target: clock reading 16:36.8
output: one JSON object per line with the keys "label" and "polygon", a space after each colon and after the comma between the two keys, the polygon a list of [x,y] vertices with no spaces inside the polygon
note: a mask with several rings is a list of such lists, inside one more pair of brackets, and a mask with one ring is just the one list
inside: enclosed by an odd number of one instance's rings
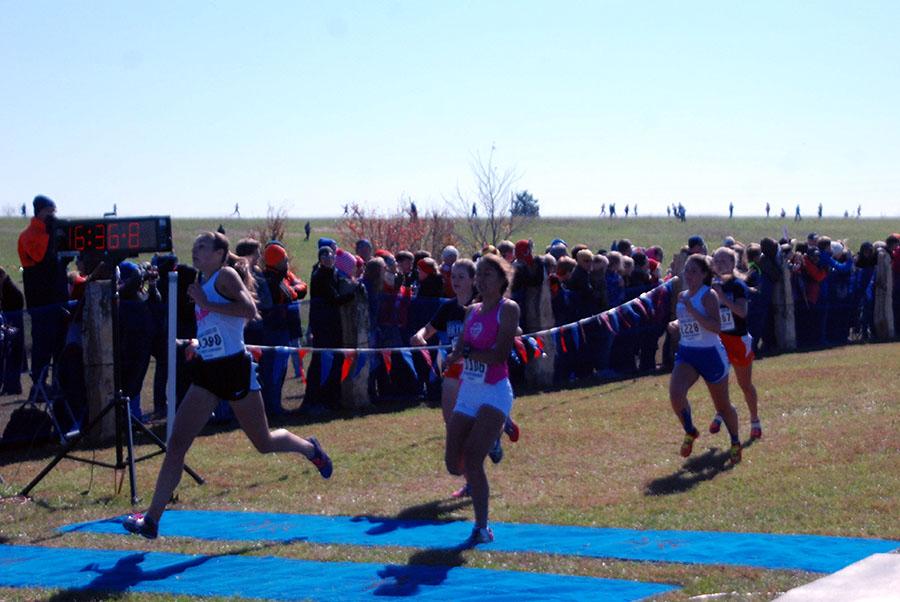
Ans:
{"label": "clock reading 16:36.8", "polygon": [[89,250],[106,251],[137,249],[141,247],[141,222],[134,221],[132,222],[116,222],[88,224],[76,224],[69,231],[69,247],[74,250],[79,251]]}

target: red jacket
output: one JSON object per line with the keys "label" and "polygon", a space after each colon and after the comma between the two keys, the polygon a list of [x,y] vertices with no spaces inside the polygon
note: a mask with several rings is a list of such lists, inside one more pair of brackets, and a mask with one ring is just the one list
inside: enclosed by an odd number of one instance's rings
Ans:
{"label": "red jacket", "polygon": [[27,268],[32,267],[43,261],[49,244],[49,235],[46,228],[46,224],[39,218],[33,217],[28,226],[20,235],[18,241],[18,252],[22,267]]}
{"label": "red jacket", "polygon": [[813,304],[817,303],[820,291],[820,284],[827,276],[827,270],[815,264],[807,256],[803,256],[802,277],[804,278],[805,294],[808,303]]}

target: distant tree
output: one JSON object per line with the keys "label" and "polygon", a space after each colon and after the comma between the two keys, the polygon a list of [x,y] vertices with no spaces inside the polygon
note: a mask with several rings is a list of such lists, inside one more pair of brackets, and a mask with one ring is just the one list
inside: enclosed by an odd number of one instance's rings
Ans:
{"label": "distant tree", "polygon": [[278,240],[286,243],[285,239],[288,215],[287,208],[283,206],[276,208],[270,204],[268,205],[266,222],[264,227],[255,227],[250,229],[247,235],[265,244],[268,240]]}
{"label": "distant tree", "polygon": [[[518,177],[513,169],[500,170],[494,161],[495,147],[492,145],[489,157],[485,161],[480,154],[476,154],[471,163],[472,174],[474,178],[474,192],[466,193],[457,186],[456,196],[447,202],[460,221],[464,220],[467,226],[467,234],[459,233],[459,237],[469,246],[478,249],[488,244],[496,245],[499,241],[509,238],[529,221],[532,216],[517,215],[512,212],[514,198],[513,187]],[[479,208],[479,212],[472,211],[473,206]]]}
{"label": "distant tree", "polygon": [[413,219],[410,200],[401,198],[396,209],[390,213],[382,213],[377,210],[364,207],[356,203],[348,203],[348,215],[342,218],[337,224],[338,237],[345,246],[352,249],[355,241],[363,238],[368,239],[376,248],[382,248],[395,252],[405,249],[413,251],[424,249],[439,257],[440,251],[448,244],[455,245],[459,242],[454,232],[454,220],[448,215],[433,209],[424,215],[424,219],[416,213]]}
{"label": "distant tree", "polygon": [[512,205],[511,212],[513,216],[539,217],[539,201],[532,196],[526,189],[515,194]]}

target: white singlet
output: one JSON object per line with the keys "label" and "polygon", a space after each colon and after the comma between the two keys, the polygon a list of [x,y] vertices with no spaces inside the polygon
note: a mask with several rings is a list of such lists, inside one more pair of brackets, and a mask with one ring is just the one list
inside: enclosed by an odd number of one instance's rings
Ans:
{"label": "white singlet", "polygon": [[[246,322],[244,318],[207,310],[195,306],[195,312],[197,323],[198,355],[205,360],[209,360],[228,356],[244,352],[243,330]],[[232,302],[220,294],[214,287],[221,270],[217,270],[209,280],[201,285],[208,300],[212,303],[226,304]]]}
{"label": "white singlet", "polygon": [[[676,307],[676,314],[678,321],[680,333],[679,345],[690,347],[715,347],[720,343],[719,335],[703,327],[686,309],[683,300],[680,295]],[[705,293],[710,290],[710,286],[702,285],[698,290],[689,300],[697,311],[704,315],[708,315],[701,301]]]}

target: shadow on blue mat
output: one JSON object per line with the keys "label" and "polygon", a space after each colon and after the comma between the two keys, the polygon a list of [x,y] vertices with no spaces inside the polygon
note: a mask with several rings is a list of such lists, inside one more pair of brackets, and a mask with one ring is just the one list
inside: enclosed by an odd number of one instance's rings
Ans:
{"label": "shadow on blue mat", "polygon": [[401,528],[405,529],[436,525],[452,522],[462,522],[462,519],[452,517],[452,513],[472,503],[470,499],[461,499],[452,501],[442,500],[437,500],[423,504],[412,506],[402,510],[395,517],[381,517],[373,515],[355,515],[351,520],[355,522],[367,522],[375,525],[365,532],[370,535],[381,535]]}
{"label": "shadow on blue mat", "polygon": [[[650,530],[493,522],[492,526],[496,540],[480,549],[496,552],[524,552],[644,561],[752,566],[773,569],[796,569],[828,573],[836,571],[874,553],[889,552],[900,546],[900,542],[887,540],[806,535],[694,531]],[[459,544],[468,538],[472,522],[398,519],[385,517],[304,515],[226,511],[170,510],[160,524],[160,535],[212,540],[251,541],[306,541],[316,544],[407,547],[425,549]],[[118,519],[106,520],[61,527],[62,533],[75,531],[127,535]]]}
{"label": "shadow on blue mat", "polygon": [[[240,552],[206,556],[168,553],[26,546],[0,546],[0,586],[64,589],[52,599],[60,601],[78,599],[83,591],[119,593],[129,591],[171,595],[241,597],[280,600],[310,599],[317,600],[352,600],[389,597],[415,597],[421,600],[479,600],[488,598],[495,602],[522,602],[532,600],[591,600],[632,601],[676,589],[671,585],[589,577],[468,568],[458,566],[409,564],[404,566],[367,563],[309,561],[265,556],[242,556]],[[410,561],[446,559],[442,550],[432,550],[433,557],[413,556]]]}

